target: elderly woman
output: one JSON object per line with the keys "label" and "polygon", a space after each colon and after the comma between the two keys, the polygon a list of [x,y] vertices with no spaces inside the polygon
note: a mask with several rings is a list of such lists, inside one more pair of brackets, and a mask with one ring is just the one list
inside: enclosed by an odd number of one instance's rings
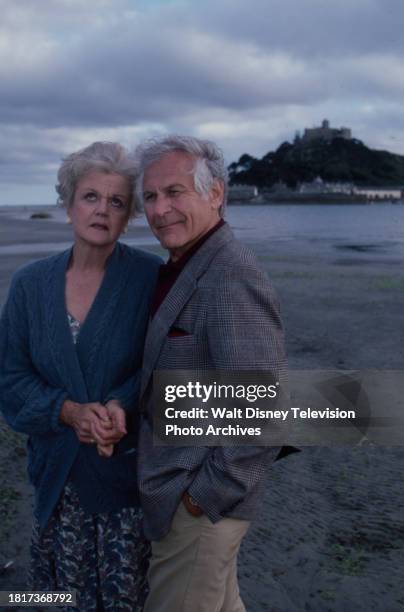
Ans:
{"label": "elderly woman", "polygon": [[0,322],[0,408],[11,428],[28,435],[28,472],[35,489],[35,504],[32,549],[32,587],[38,590],[77,590],[78,610],[141,610],[143,605],[148,548],[141,531],[141,514],[136,483],[136,464],[137,396],[142,353],[150,300],[160,262],[158,258],[116,242],[136,209],[134,194],[134,167],[131,158],[119,144],[98,142],[67,157],[59,168],[57,188],[60,203],[65,206],[73,228],[74,244],[70,250],[25,266],[14,275]]}

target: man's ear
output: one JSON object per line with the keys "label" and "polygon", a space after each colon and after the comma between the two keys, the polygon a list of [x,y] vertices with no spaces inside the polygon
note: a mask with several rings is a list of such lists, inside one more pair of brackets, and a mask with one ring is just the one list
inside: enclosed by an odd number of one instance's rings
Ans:
{"label": "man's ear", "polygon": [[209,194],[209,200],[212,208],[218,210],[222,206],[224,197],[224,182],[218,179],[215,179],[210,189]]}

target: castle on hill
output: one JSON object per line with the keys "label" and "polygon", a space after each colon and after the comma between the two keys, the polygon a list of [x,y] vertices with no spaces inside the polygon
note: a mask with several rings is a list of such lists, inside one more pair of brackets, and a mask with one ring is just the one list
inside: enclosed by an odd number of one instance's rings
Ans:
{"label": "castle on hill", "polygon": [[297,136],[294,143],[299,142],[306,144],[311,143],[315,141],[331,142],[335,138],[343,138],[348,140],[352,139],[351,129],[345,127],[337,128],[331,128],[328,120],[324,119],[321,126],[312,128],[305,128],[303,136]]}

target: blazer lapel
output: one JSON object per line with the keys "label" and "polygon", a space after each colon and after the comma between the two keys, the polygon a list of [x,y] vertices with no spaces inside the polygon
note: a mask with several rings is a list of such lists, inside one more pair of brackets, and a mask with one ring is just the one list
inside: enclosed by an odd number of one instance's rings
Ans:
{"label": "blazer lapel", "polygon": [[162,348],[163,344],[172,325],[191,297],[197,287],[198,280],[209,266],[213,258],[222,247],[234,238],[233,234],[228,225],[225,224],[207,239],[187,263],[173,286],[168,293],[149,325],[145,345],[140,396],[142,396],[147,387]]}
{"label": "blazer lapel", "polygon": [[156,313],[149,326],[146,338],[144,351],[145,359],[143,364],[141,390],[141,395],[146,388],[149,379],[151,375],[165,339],[172,325],[185,305],[189,300],[197,286],[196,279],[184,270],[181,274]]}

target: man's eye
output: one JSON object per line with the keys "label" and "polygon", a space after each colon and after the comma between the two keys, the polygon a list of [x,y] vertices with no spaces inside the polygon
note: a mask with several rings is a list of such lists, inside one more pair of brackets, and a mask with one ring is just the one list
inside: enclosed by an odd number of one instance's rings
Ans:
{"label": "man's eye", "polygon": [[146,202],[152,202],[154,199],[155,201],[155,195],[154,193],[146,192],[143,195],[143,200]]}
{"label": "man's eye", "polygon": [[168,192],[168,196],[174,198],[180,196],[182,192],[180,190],[176,189],[170,189]]}

